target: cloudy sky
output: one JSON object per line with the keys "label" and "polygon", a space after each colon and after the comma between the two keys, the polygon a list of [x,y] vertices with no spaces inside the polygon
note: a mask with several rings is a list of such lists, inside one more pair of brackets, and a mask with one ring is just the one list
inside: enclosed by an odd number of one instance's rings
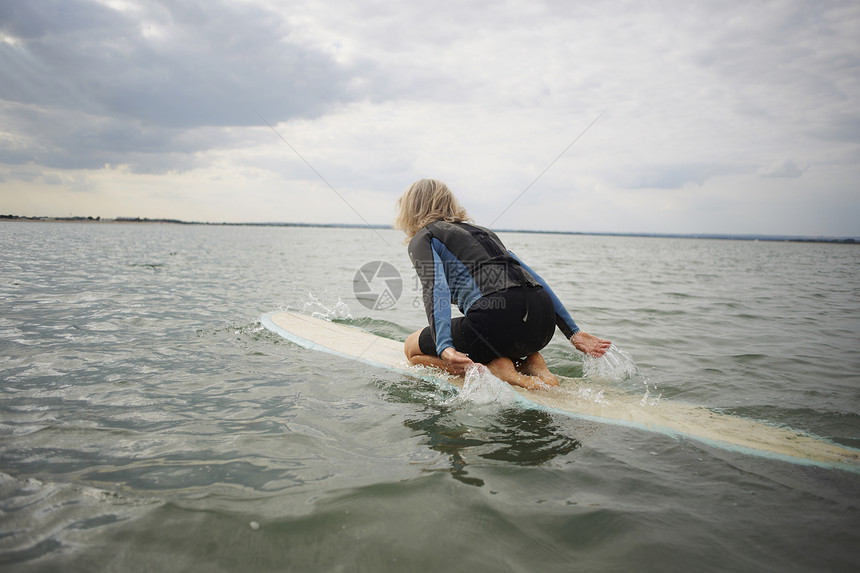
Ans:
{"label": "cloudy sky", "polygon": [[321,0],[32,0],[0,3],[0,212],[22,215],[176,218],[193,221],[392,223],[395,198],[416,178],[433,177],[447,181],[478,223],[502,229],[543,229],[591,232],[748,233],[860,236],[860,3],[815,0],[736,2],[546,0],[423,2]]}

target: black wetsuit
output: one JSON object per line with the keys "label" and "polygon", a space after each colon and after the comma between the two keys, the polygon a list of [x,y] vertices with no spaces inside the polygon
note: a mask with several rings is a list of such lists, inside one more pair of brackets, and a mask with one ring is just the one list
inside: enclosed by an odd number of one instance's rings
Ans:
{"label": "black wetsuit", "polygon": [[[492,231],[476,225],[438,221],[423,227],[410,241],[408,251],[422,285],[424,303],[429,325],[421,333],[418,343],[423,354],[438,355],[449,346],[469,355],[472,361],[486,363],[498,357],[520,359],[543,348],[551,340],[556,324],[569,339],[579,329],[560,301],[543,279],[509,251]],[[455,303],[465,316],[451,319],[451,303]]]}

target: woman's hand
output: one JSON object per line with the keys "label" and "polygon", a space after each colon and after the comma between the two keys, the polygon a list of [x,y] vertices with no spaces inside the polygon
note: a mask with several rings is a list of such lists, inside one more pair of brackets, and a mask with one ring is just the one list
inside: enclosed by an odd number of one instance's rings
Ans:
{"label": "woman's hand", "polygon": [[576,349],[588,355],[598,358],[604,355],[611,345],[611,341],[602,339],[583,331],[579,331],[571,337],[570,341]]}
{"label": "woman's hand", "polygon": [[464,374],[466,367],[474,363],[466,354],[465,354],[456,350],[452,347],[448,347],[441,352],[440,356],[456,374]]}

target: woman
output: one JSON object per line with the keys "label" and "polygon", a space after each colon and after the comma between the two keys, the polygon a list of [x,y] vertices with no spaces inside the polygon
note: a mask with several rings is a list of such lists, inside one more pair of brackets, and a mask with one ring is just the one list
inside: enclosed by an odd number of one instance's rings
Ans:
{"label": "woman", "polygon": [[[422,179],[411,185],[398,200],[398,215],[394,226],[406,232],[409,254],[422,285],[424,303],[429,326],[410,335],[405,342],[405,354],[412,364],[439,367],[453,374],[462,374],[467,366],[476,362],[485,364],[493,375],[509,383],[527,388],[539,388],[558,384],[558,380],[548,369],[539,351],[550,343],[556,324],[578,350],[595,357],[604,355],[611,343],[580,330],[546,282],[505,247],[496,235],[488,229],[471,224],[471,219],[445,184],[434,179]],[[451,302],[456,304],[464,316],[451,319]]]}

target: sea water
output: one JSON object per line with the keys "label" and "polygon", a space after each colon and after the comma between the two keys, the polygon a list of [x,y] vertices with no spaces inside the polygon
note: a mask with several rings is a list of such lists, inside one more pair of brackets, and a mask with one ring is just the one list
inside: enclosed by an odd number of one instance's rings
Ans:
{"label": "sea water", "polygon": [[[860,475],[748,456],[669,436],[529,410],[479,372],[461,396],[454,389],[300,348],[263,329],[258,318],[271,310],[294,309],[350,324],[399,340],[426,324],[420,293],[399,233],[388,230],[90,223],[86,224],[5,222],[0,224],[0,561],[3,571],[856,571],[860,565]],[[585,398],[600,401],[604,390],[629,392],[650,408],[672,399],[811,432],[851,448],[860,444],[860,248],[850,245],[501,233],[506,245],[550,282],[582,328],[615,343],[608,359],[585,359],[558,334],[544,353],[550,368],[560,375],[586,378]],[[357,270],[367,262],[390,263],[401,274],[395,305],[367,309],[353,294]]]}

